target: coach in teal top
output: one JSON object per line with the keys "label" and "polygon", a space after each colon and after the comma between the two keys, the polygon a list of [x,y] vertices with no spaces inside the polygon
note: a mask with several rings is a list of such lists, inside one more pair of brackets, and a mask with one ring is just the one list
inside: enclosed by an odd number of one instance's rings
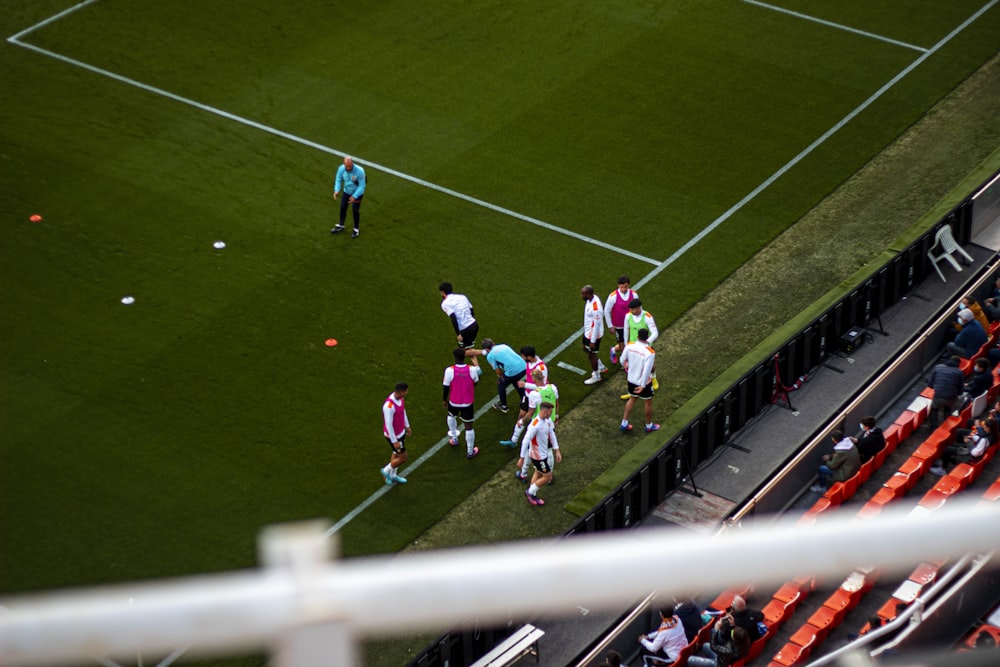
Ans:
{"label": "coach in teal top", "polygon": [[491,367],[495,369],[498,375],[498,403],[494,405],[495,409],[505,413],[509,411],[507,404],[507,388],[513,384],[522,402],[525,394],[525,388],[517,384],[525,377],[526,363],[524,359],[507,344],[496,344],[491,339],[485,338],[483,342],[483,351],[467,350],[467,356],[476,356],[477,353],[485,356]]}
{"label": "coach in teal top", "polygon": [[339,223],[330,232],[334,234],[344,231],[348,205],[352,206],[354,227],[351,237],[356,239],[359,235],[360,211],[360,205],[366,189],[366,180],[365,171],[360,165],[356,165],[351,156],[345,156],[343,164],[337,169],[333,197],[336,201],[342,191],[345,196],[340,200]]}

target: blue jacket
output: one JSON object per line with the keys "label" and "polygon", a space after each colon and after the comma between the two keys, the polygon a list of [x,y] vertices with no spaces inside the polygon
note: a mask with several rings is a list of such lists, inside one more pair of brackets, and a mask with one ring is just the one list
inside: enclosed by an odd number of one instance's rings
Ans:
{"label": "blue jacket", "polygon": [[962,329],[957,335],[954,341],[956,345],[966,351],[963,357],[971,359],[988,340],[989,336],[977,320],[971,320],[966,322]]}
{"label": "blue jacket", "polygon": [[934,399],[949,400],[955,399],[963,392],[965,377],[955,361],[949,360],[935,366],[929,379],[928,385],[934,389]]}

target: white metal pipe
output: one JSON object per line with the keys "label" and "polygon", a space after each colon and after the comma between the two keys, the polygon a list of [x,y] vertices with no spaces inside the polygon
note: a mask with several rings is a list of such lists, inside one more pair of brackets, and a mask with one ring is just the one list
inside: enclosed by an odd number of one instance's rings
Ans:
{"label": "white metal pipe", "polygon": [[798,574],[842,575],[860,564],[876,563],[889,571],[903,571],[925,558],[948,557],[1000,547],[1000,505],[955,501],[933,512],[913,516],[902,510],[888,510],[874,520],[857,520],[852,512],[825,517],[807,530],[787,520],[713,537],[676,529],[643,529],[585,537],[337,561],[316,569],[308,578],[292,567],[273,566],[264,570],[6,599],[7,614],[0,614],[0,664],[7,666],[77,662],[88,656],[134,656],[138,650],[153,656],[190,645],[189,655],[225,652],[231,654],[275,648],[299,627],[338,621],[355,637],[444,630],[474,619],[485,624],[538,614],[573,613],[577,606],[618,609],[647,594],[653,584],[679,595],[750,581],[776,584]]}

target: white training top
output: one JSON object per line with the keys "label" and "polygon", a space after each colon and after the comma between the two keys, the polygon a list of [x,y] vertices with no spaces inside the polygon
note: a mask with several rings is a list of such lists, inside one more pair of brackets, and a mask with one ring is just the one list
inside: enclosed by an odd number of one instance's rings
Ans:
{"label": "white training top", "polygon": [[651,380],[651,376],[655,362],[655,351],[648,345],[636,341],[625,346],[621,355],[621,363],[627,372],[627,380],[635,386],[647,386]]}
{"label": "white training top", "polygon": [[472,304],[465,295],[452,293],[448,295],[442,300],[441,307],[444,313],[450,317],[454,314],[456,318],[459,330],[464,330],[473,324],[476,321],[472,314]]}

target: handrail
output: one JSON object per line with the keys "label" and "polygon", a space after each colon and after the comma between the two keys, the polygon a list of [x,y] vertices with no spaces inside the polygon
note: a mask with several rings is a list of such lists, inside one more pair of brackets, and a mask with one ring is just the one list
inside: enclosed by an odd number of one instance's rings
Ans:
{"label": "handrail", "polygon": [[[263,551],[271,556],[265,569],[100,589],[31,596],[4,601],[10,613],[0,614],[0,663],[9,667],[77,663],[92,657],[134,656],[140,651],[165,653],[190,644],[189,656],[272,649],[276,665],[356,665],[356,638],[448,628],[472,616],[488,623],[536,613],[571,614],[580,603],[599,609],[615,609],[649,592],[649,577],[667,571],[676,579],[675,594],[689,594],[711,586],[736,584],[748,576],[744,569],[731,567],[733,552],[752,565],[754,580],[776,584],[807,562],[818,575],[840,573],[846,565],[860,561],[877,563],[890,572],[912,566],[913,553],[940,558],[1000,548],[1000,504],[950,502],[935,512],[917,515],[890,509],[871,521],[857,522],[849,513],[835,514],[807,529],[788,521],[711,536],[665,529],[647,529],[589,536],[571,540],[524,542],[483,547],[360,558],[330,564],[323,559],[322,526],[313,526],[290,541],[283,534],[267,535]],[[509,582],[523,580],[526,555],[543,548],[547,557],[531,563],[533,591],[529,597]]]}

